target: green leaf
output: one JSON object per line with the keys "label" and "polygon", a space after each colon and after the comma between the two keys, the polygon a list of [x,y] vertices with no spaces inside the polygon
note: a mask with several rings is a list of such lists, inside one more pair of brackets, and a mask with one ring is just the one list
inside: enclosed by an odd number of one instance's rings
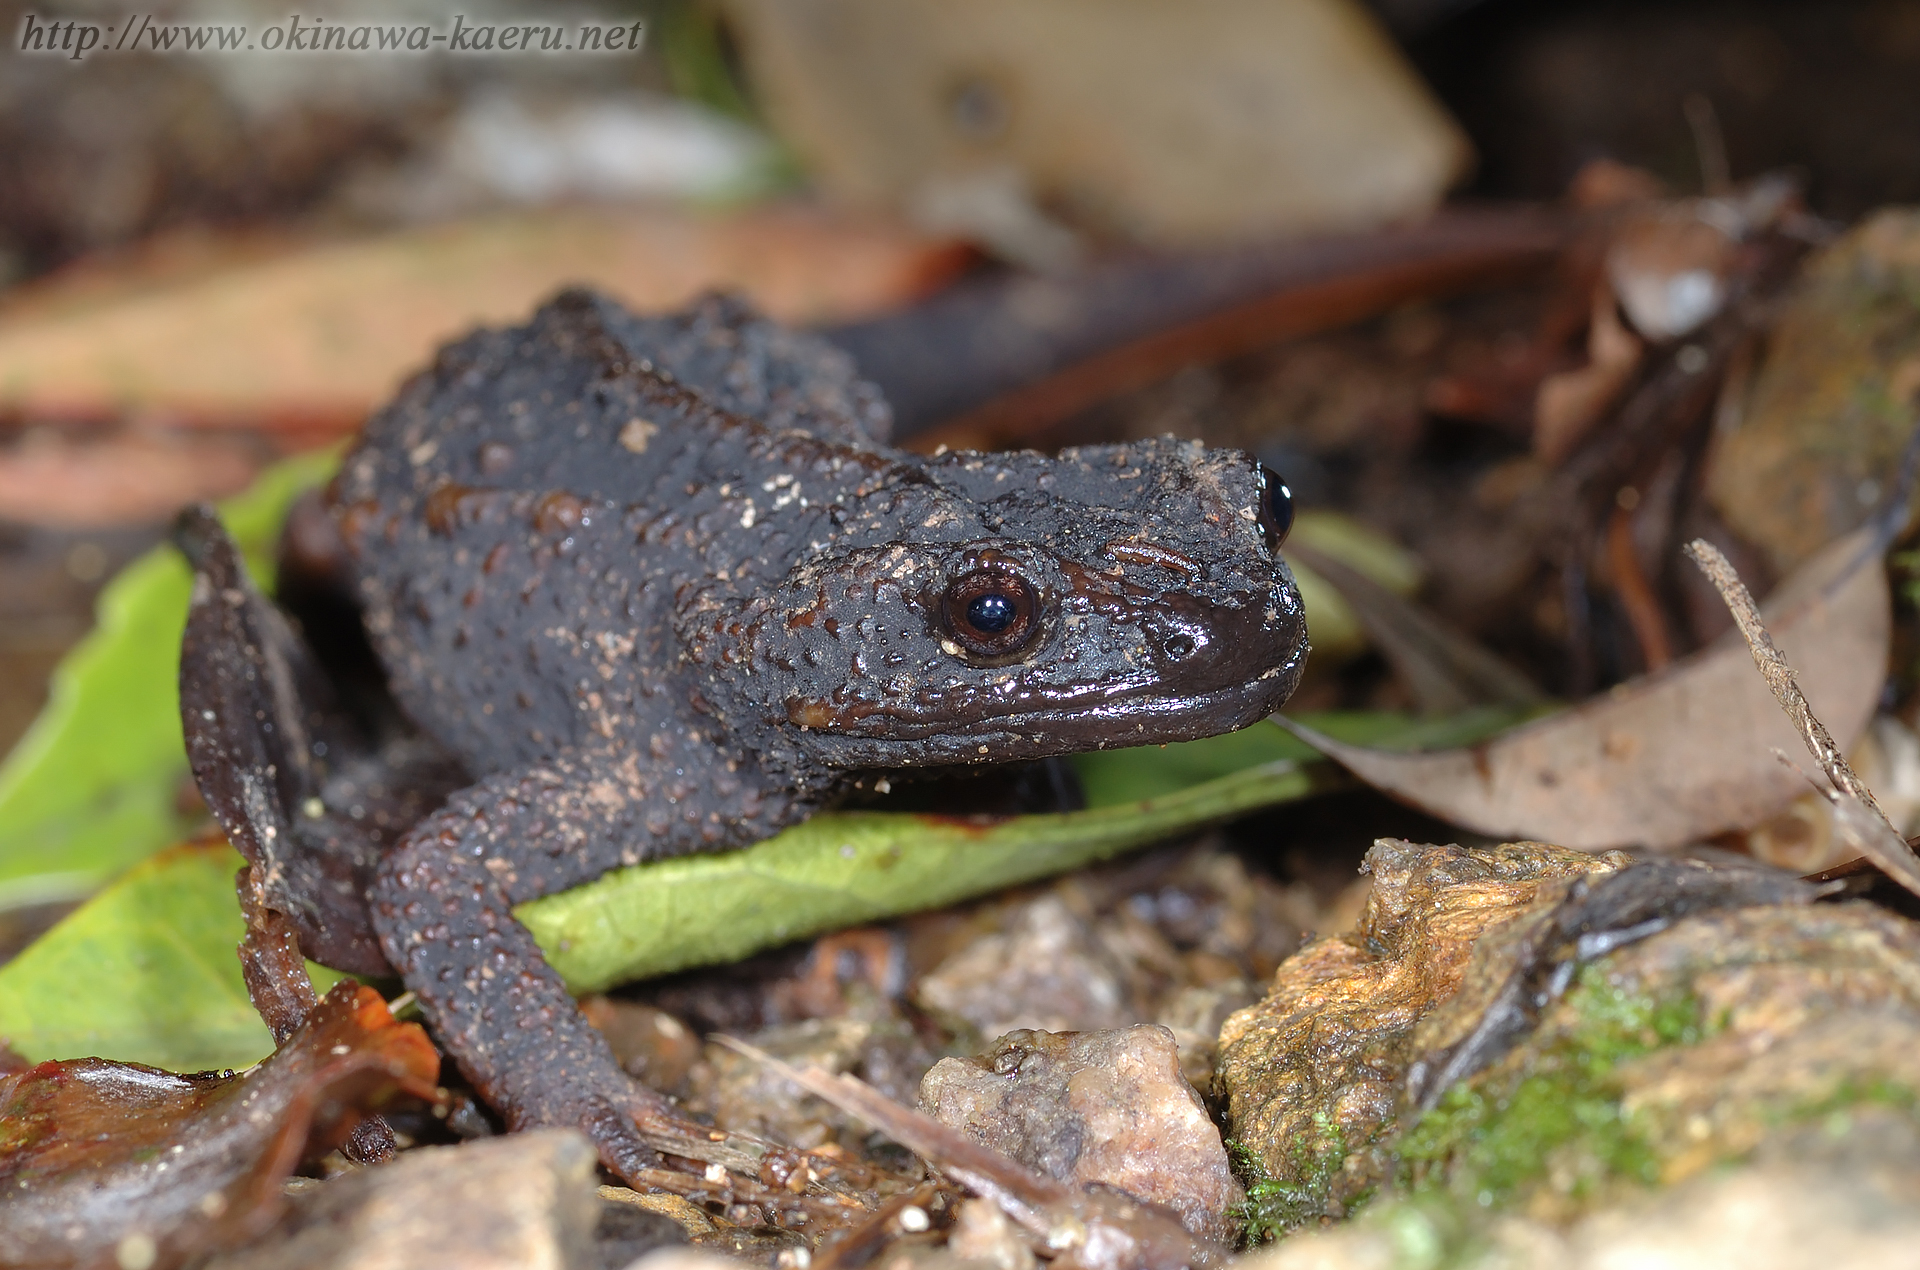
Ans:
{"label": "green leaf", "polygon": [[[1082,865],[1243,813],[1303,798],[1346,781],[1329,763],[1297,761],[1312,752],[1272,725],[1262,723],[1242,732],[1193,743],[1080,756],[1090,788],[1139,792],[1197,775],[1211,778],[1079,812],[983,820],[900,813],[854,812],[822,815],[744,851],[663,861],[616,871],[584,887],[524,904],[517,911],[572,989],[583,992],[696,965],[723,962],[821,931],[935,907]],[[133,868],[0,971],[0,1035],[34,1060],[92,1054],[183,1069],[243,1065],[267,1053],[271,1044],[248,1004],[233,949],[243,931],[231,880],[241,858],[225,847],[185,846]],[[1436,725],[1373,713],[1308,716],[1313,727],[1356,743],[1451,743],[1486,734],[1512,716],[1482,711]],[[322,989],[338,976],[309,966]]]}
{"label": "green leaf", "polygon": [[1022,816],[986,822],[920,814],[861,812],[823,814],[752,847],[722,855],[679,858],[615,871],[581,888],[529,902],[515,910],[573,990],[582,992],[696,965],[725,962],[814,933],[943,905],[1110,857],[1122,851],[1253,809],[1305,797],[1338,777],[1283,759],[1154,799],[1072,813]]}
{"label": "green leaf", "polygon": [[[31,1061],[96,1056],[183,1070],[244,1067],[273,1051],[272,1038],[248,1000],[235,950],[244,928],[233,888],[241,857],[224,843],[178,846],[135,866],[0,970],[0,1036]],[[318,990],[323,991],[341,976],[310,964]]]}
{"label": "green leaf", "polygon": [[[190,825],[175,803],[187,766],[178,713],[177,674],[190,582],[185,562],[172,547],[163,545],[130,564],[104,589],[96,606],[96,628],[62,661],[52,676],[49,703],[0,768],[0,909],[84,896],[134,862],[183,837]],[[289,505],[299,493],[325,480],[337,463],[336,451],[302,456],[272,467],[248,491],[222,504],[221,514],[260,579],[271,577],[271,552]]]}
{"label": "green leaf", "polygon": [[[584,992],[698,965],[723,963],[811,934],[944,905],[1093,862],[1247,812],[1301,799],[1348,782],[1307,747],[1267,722],[1236,733],[1194,742],[1078,756],[1075,760],[1093,805],[1085,811],[984,821],[914,814],[863,812],[823,814],[752,847],[722,855],[685,857],[618,870],[576,889],[523,904],[515,909],[572,990]],[[1473,711],[1435,726],[1396,714],[1356,712],[1310,716],[1314,727],[1358,744],[1429,744],[1485,735],[1514,721],[1513,711]]]}

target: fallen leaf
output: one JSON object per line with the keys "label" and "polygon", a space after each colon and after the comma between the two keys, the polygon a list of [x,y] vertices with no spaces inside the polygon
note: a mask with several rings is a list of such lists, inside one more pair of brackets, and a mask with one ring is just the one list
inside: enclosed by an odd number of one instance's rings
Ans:
{"label": "fallen leaf", "polygon": [[1697,198],[1665,204],[1632,215],[1616,234],[1606,257],[1607,276],[1635,330],[1653,342],[1667,342],[1691,333],[1713,318],[1725,304],[1738,241],[1727,229],[1736,201]]}
{"label": "fallen leaf", "polygon": [[1533,440],[1533,452],[1548,466],[1558,466],[1581,442],[1620,395],[1640,365],[1644,349],[1640,341],[1621,323],[1612,291],[1603,284],[1596,288],[1588,338],[1588,365],[1549,376],[1540,383],[1536,398]]}
{"label": "fallen leaf", "polygon": [[[981,820],[899,813],[830,812],[744,851],[663,861],[613,873],[585,887],[531,902],[516,911],[576,993],[690,966],[726,961],[812,933],[942,904],[1076,866],[1250,810],[1304,798],[1345,781],[1307,746],[1267,723],[1240,732],[1193,743],[1077,756],[1076,766],[1095,806],[1082,812]],[[223,844],[169,850],[133,869],[0,970],[0,1035],[31,1059],[97,1054],[180,1069],[244,1065],[271,1050],[271,1038],[249,1004],[235,947],[245,929],[232,882],[242,858]],[[1512,722],[1512,712],[1484,710],[1432,723],[1379,712],[1311,716],[1316,725],[1353,741],[1446,744],[1485,735]],[[307,970],[322,987],[334,976],[310,962]]]}
{"label": "fallen leaf", "polygon": [[1897,207],[1878,212],[1807,261],[1783,303],[1749,387],[1719,425],[1704,471],[1705,494],[1730,529],[1762,551],[1776,571],[1792,569],[1830,539],[1869,521],[1892,486],[1902,448],[1914,432],[1913,404],[1920,372],[1920,211]]}
{"label": "fallen leaf", "polygon": [[[1705,539],[1695,539],[1685,550],[1720,592],[1748,644],[1758,671],[1833,788],[1821,791],[1829,800],[1837,833],[1888,876],[1915,894],[1920,894],[1920,859],[1880,806],[1870,786],[1859,778],[1821,719],[1811,710],[1794,671],[1766,628],[1748,590],[1724,555]],[[1782,751],[1773,754],[1784,766],[1794,766]]]}
{"label": "fallen leaf", "polygon": [[705,289],[740,289],[771,315],[790,324],[852,319],[905,303],[949,278],[967,259],[959,247],[871,223],[847,223],[791,210],[708,216],[659,210],[614,212],[576,209],[400,232],[359,241],[312,244],[155,283],[130,265],[128,281],[118,288],[89,275],[72,302],[61,298],[57,279],[31,291],[0,313],[0,404],[29,414],[99,416],[138,403],[205,420],[254,419],[289,414],[349,430],[442,342],[477,323],[514,321],[560,286],[588,279],[638,310],[670,310]]}
{"label": "fallen leaf", "polygon": [[[69,916],[0,969],[0,1034],[14,1050],[35,1061],[85,1057],[114,1059],[185,1071],[248,1066],[273,1050],[273,1039],[249,1000],[235,948],[245,929],[234,891],[234,874],[245,862],[222,841],[176,847],[141,863]],[[309,973],[323,989],[340,976],[309,963]]]}
{"label": "fallen leaf", "polygon": [[946,904],[1110,857],[1119,852],[1261,807],[1300,799],[1326,786],[1326,771],[1282,759],[1158,798],[1074,813],[1021,816],[996,822],[903,813],[853,812],[821,815],[740,852],[672,859],[612,872],[583,887],[526,903],[515,910],[573,991],[582,992],[696,965],[726,962],[811,934]]}
{"label": "fallen leaf", "polygon": [[[1589,851],[1632,844],[1662,850],[1756,822],[1780,810],[1805,788],[1770,755],[1773,748],[1796,749],[1800,740],[1757,675],[1745,645],[1731,637],[1657,674],[1627,683],[1576,708],[1469,747],[1430,753],[1398,753],[1345,744],[1292,721],[1284,725],[1372,786],[1463,827],[1498,837],[1531,837]],[[1800,671],[1807,698],[1844,748],[1856,740],[1870,719],[1885,676],[1892,635],[1889,587],[1867,528],[1830,544],[1782,584],[1768,610],[1768,625]]]}
{"label": "fallen leaf", "polygon": [[258,446],[230,436],[162,434],[131,430],[116,436],[85,440],[45,430],[28,443],[0,452],[0,505],[10,521],[62,529],[86,529],[151,524],[164,520],[185,503],[233,495],[249,485],[266,457]]}
{"label": "fallen leaf", "polygon": [[[126,866],[187,835],[190,823],[175,804],[187,767],[177,704],[177,672],[189,591],[189,572],[177,551],[164,546],[130,564],[104,589],[97,604],[95,629],[55,669],[46,707],[0,768],[0,909],[85,896]],[[271,577],[271,551],[287,508],[298,493],[323,481],[335,464],[331,453],[299,457],[272,468],[245,494],[223,505],[222,514],[258,578]]]}
{"label": "fallen leaf", "polygon": [[141,1266],[162,1270],[206,1251],[239,1243],[263,1230],[281,1211],[281,1181],[299,1162],[342,1142],[362,1116],[397,1091],[431,1099],[438,1073],[438,1056],[419,1025],[394,1022],[379,994],[358,984],[340,984],[321,1002],[308,1024],[271,1058],[243,1075],[210,1072],[186,1076],[94,1058],[49,1063],[0,1077],[5,1130],[0,1136],[0,1264],[11,1266]]}

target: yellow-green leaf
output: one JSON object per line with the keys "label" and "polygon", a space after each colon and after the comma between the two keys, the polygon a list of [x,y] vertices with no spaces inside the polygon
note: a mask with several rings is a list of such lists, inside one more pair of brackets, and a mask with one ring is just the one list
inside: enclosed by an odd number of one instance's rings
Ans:
{"label": "yellow-green leaf", "polygon": [[[31,1060],[96,1056],[182,1070],[244,1067],[273,1051],[272,1038],[248,1000],[235,950],[244,928],[234,892],[234,877],[242,858],[224,843],[177,846],[135,866],[0,970],[0,1037]],[[320,991],[341,977],[310,965]]]}
{"label": "yellow-green leaf", "polygon": [[[172,547],[163,545],[130,564],[104,589],[96,606],[96,628],[56,667],[48,704],[0,768],[0,909],[83,896],[134,862],[183,837],[188,825],[175,804],[188,769],[178,714],[178,662],[191,578],[184,562]],[[221,505],[222,517],[259,578],[271,578],[271,552],[288,507],[297,494],[327,478],[337,459],[327,453],[303,456],[272,467],[250,490]]]}

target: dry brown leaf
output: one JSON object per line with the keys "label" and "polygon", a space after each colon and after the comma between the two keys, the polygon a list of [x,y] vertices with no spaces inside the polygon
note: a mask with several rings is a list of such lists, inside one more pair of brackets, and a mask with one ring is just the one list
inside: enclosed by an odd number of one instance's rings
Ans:
{"label": "dry brown leaf", "polygon": [[738,289],[776,319],[793,323],[851,320],[905,303],[947,279],[965,260],[960,248],[895,229],[786,211],[704,216],[661,210],[600,211],[579,209],[396,233],[367,240],[318,244],[155,279],[132,263],[118,288],[93,272],[73,283],[80,296],[64,300],[56,279],[0,311],[0,405],[38,415],[95,417],[135,405],[161,408],[203,421],[295,416],[352,425],[431,355],[434,346],[475,324],[516,320],[563,284],[589,282],[641,311],[673,308],[705,289]]}
{"label": "dry brown leaf", "polygon": [[1641,363],[1644,345],[1621,323],[1612,291],[1604,283],[1596,288],[1588,339],[1588,365],[1550,376],[1541,382],[1536,397],[1533,443],[1534,453],[1549,466],[1556,466],[1581,442],[1619,396]]}
{"label": "dry brown leaf", "polygon": [[0,452],[0,517],[9,521],[76,530],[162,522],[186,503],[221,498],[236,493],[251,483],[267,456],[262,448],[231,437],[128,432],[109,437],[83,440],[48,430],[25,444]]}
{"label": "dry brown leaf", "polygon": [[[1573,709],[1475,746],[1424,754],[1396,753],[1343,744],[1289,722],[1288,728],[1378,789],[1466,828],[1500,837],[1531,837],[1585,850],[1634,845],[1667,849],[1775,814],[1804,790],[1804,784],[1772,758],[1772,749],[1797,750],[1801,740],[1753,669],[1747,646],[1731,637],[1654,675],[1632,681]],[[1831,543],[1785,582],[1765,611],[1776,641],[1799,669],[1804,694],[1844,748],[1854,742],[1869,722],[1885,676],[1891,636],[1890,593],[1868,528]]]}
{"label": "dry brown leaf", "polygon": [[418,1024],[396,1022],[377,992],[351,981],[336,985],[297,1033],[272,1056],[243,1074],[208,1072],[182,1076],[148,1067],[93,1058],[47,1062],[0,1078],[5,1133],[0,1135],[0,1266],[169,1268],[213,1248],[233,1246],[259,1234],[281,1209],[281,1181],[293,1167],[343,1141],[365,1112],[399,1092],[433,1099],[440,1059]]}

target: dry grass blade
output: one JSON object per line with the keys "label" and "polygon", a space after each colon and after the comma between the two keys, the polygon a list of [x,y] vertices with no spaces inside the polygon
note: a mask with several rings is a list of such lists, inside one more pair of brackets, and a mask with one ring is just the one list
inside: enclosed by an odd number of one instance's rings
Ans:
{"label": "dry grass blade", "polygon": [[1686,551],[1720,593],[1748,644],[1757,668],[1834,789],[1821,791],[1835,806],[1835,824],[1844,837],[1885,873],[1914,893],[1920,894],[1920,861],[1879,807],[1871,791],[1849,766],[1842,750],[1808,704],[1791,667],[1771,637],[1748,590],[1724,554],[1701,538],[1687,545]]}

